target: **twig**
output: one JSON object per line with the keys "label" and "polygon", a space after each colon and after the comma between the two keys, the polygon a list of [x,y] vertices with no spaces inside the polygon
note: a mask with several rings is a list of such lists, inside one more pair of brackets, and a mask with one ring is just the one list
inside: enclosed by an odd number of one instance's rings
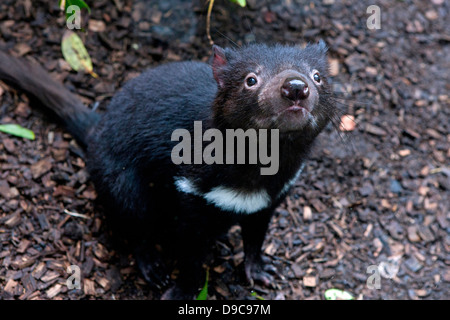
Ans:
{"label": "twig", "polygon": [[210,43],[210,45],[213,45],[214,43],[211,37],[210,32],[210,21],[212,9],[214,2],[214,0],[209,0],[209,4],[207,14],[207,18],[206,31],[208,39]]}
{"label": "twig", "polygon": [[82,218],[85,219],[90,219],[90,217],[86,215],[74,212],[72,212],[66,209],[64,209],[64,213],[65,213],[71,216],[76,217]]}

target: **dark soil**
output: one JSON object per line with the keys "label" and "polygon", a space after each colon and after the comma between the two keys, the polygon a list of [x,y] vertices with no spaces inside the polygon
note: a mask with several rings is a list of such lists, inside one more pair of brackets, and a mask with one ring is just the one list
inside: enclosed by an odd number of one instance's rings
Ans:
{"label": "dark soil", "polygon": [[[449,73],[450,59],[450,2],[442,0],[386,1],[293,0],[275,1],[247,0],[248,6],[243,8],[224,0],[216,0],[212,16],[212,38],[220,46],[235,46],[254,41],[305,44],[323,39],[329,47],[333,87],[340,98],[342,113],[354,116],[357,127],[352,131],[342,132],[330,127],[321,136],[304,172],[290,195],[277,211],[271,223],[263,251],[279,270],[274,289],[246,285],[243,276],[243,254],[239,227],[233,228],[226,239],[218,243],[210,260],[209,299],[255,299],[252,291],[266,299],[324,299],[324,292],[331,288],[343,289],[361,299],[450,299],[450,220],[449,209],[450,187]],[[155,299],[161,292],[152,292],[136,270],[133,258],[116,252],[104,223],[102,211],[95,206],[96,193],[88,178],[82,156],[72,137],[45,115],[30,107],[26,96],[0,82],[0,123],[16,123],[35,131],[37,140],[29,141],[0,133],[0,297],[4,299]],[[206,5],[203,1],[175,1],[87,0],[93,12],[84,18],[86,33],[78,32],[92,58],[97,78],[71,71],[61,54],[60,44],[66,21],[55,0],[1,0],[0,5],[0,49],[37,61],[88,104],[103,110],[112,95],[129,79],[136,76],[146,68],[165,62],[190,59],[207,61],[211,50],[205,32]],[[66,285],[68,265],[81,266],[83,290],[69,290]],[[381,30],[367,29],[367,7],[375,2],[381,8]],[[378,266],[381,276],[380,289],[375,289],[367,283],[373,265]]]}

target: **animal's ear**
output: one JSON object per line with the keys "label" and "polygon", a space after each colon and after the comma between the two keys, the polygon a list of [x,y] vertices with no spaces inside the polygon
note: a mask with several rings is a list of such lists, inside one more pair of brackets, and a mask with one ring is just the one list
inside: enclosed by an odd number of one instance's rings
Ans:
{"label": "animal's ear", "polygon": [[321,39],[318,43],[317,46],[320,51],[321,52],[325,54],[327,53],[328,49],[328,48],[325,42]]}
{"label": "animal's ear", "polygon": [[219,87],[223,87],[224,83],[224,79],[223,72],[224,68],[227,66],[228,62],[225,54],[225,50],[220,47],[216,45],[213,45],[212,50],[213,51],[212,56],[212,66],[213,74],[214,78],[218,84]]}

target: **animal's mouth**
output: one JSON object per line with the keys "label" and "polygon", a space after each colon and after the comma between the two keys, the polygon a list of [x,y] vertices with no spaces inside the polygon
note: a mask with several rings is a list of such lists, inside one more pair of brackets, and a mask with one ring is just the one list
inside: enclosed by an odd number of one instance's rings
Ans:
{"label": "animal's mouth", "polygon": [[278,116],[280,116],[287,113],[290,116],[295,116],[308,117],[310,114],[310,110],[309,106],[302,105],[301,103],[297,102],[293,103],[295,104],[289,106],[278,112]]}
{"label": "animal's mouth", "polygon": [[303,129],[309,124],[315,126],[316,122],[315,116],[313,114],[311,109],[307,106],[298,103],[294,103],[294,104],[284,108],[276,114],[275,119],[278,128],[282,132],[287,132],[298,131]]}
{"label": "animal's mouth", "polygon": [[303,112],[301,113],[309,112],[308,108],[299,104],[295,104],[285,109],[283,112]]}

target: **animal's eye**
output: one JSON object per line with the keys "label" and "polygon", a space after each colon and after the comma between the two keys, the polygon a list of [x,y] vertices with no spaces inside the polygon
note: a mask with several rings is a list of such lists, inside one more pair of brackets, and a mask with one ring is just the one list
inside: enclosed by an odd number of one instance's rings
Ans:
{"label": "animal's eye", "polygon": [[319,83],[321,82],[321,78],[319,73],[317,72],[316,73],[315,72],[313,76],[314,82],[315,80],[318,84]]}
{"label": "animal's eye", "polygon": [[249,77],[246,79],[246,83],[248,87],[249,87],[253,86],[257,84],[257,79],[254,77]]}

